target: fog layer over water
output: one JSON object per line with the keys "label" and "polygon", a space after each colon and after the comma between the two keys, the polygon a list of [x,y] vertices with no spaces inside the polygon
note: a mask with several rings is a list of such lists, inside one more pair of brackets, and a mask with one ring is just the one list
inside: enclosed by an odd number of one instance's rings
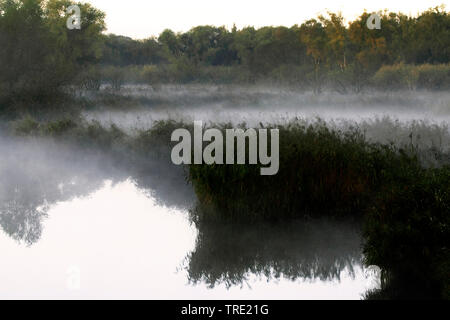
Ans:
{"label": "fog layer over water", "polygon": [[181,86],[165,86],[157,87],[130,85],[123,88],[119,95],[135,103],[128,103],[123,109],[119,104],[113,111],[105,101],[99,101],[97,105],[104,108],[93,111],[85,112],[85,118],[94,119],[105,124],[115,124],[124,129],[148,129],[154,121],[168,119],[187,121],[202,120],[207,122],[218,123],[230,122],[234,124],[246,123],[250,126],[256,126],[260,123],[283,123],[293,118],[320,118],[327,121],[334,120],[356,121],[380,119],[387,117],[404,122],[410,122],[414,120],[424,121],[435,123],[450,122],[450,92],[374,92],[344,95],[336,93],[325,93],[318,95],[308,92],[299,92],[283,88],[187,85]]}
{"label": "fog layer over water", "polygon": [[45,139],[0,138],[0,227],[0,249],[3,257],[0,278],[2,285],[1,298],[200,298],[246,299],[265,298],[277,299],[322,298],[359,298],[370,288],[376,285],[376,275],[366,273],[362,266],[359,233],[356,228],[324,221],[312,222],[307,226],[299,222],[297,227],[280,225],[262,225],[238,231],[239,226],[197,225],[190,222],[188,211],[195,203],[191,187],[185,183],[182,171],[174,172],[170,165],[149,159],[156,170],[148,172],[145,178],[131,176],[129,172],[116,169],[112,161],[99,154],[82,152],[76,148]]}
{"label": "fog layer over water", "polygon": [[[362,267],[361,239],[358,227],[348,223],[323,220],[272,225],[262,224],[247,227],[236,225],[195,223],[190,220],[190,211],[195,209],[196,201],[192,188],[185,180],[184,169],[168,163],[167,158],[150,156],[143,160],[143,168],[129,168],[99,152],[82,150],[74,146],[42,138],[17,138],[2,136],[0,141],[0,248],[3,257],[0,277],[2,298],[208,298],[241,299],[361,298],[368,289],[377,286],[377,277]],[[285,123],[294,119],[311,123],[318,116],[331,126],[346,129],[357,126],[373,141],[417,146],[427,152],[449,150],[450,138],[448,127],[450,116],[450,93],[373,93],[345,96],[334,94],[315,95],[277,89],[188,86],[154,88],[131,86],[119,93],[131,103],[123,110],[99,103],[99,109],[84,112],[85,119],[96,120],[106,126],[114,123],[132,134],[135,129],[149,129],[155,120],[168,119],[191,121],[245,123],[249,126],[270,123]]]}
{"label": "fog layer over water", "polygon": [[359,94],[349,94],[325,93],[318,95],[308,92],[303,93],[281,88],[244,87],[228,86],[192,86],[165,86],[154,88],[147,86],[127,86],[119,94],[129,102],[123,109],[120,104],[113,109],[101,100],[97,102],[99,107],[93,111],[87,111],[82,114],[89,121],[95,120],[107,127],[113,124],[131,134],[137,130],[145,130],[151,128],[156,121],[169,119],[189,123],[199,119],[206,124],[229,123],[236,126],[242,124],[253,128],[263,125],[285,124],[291,121],[301,121],[307,124],[319,120],[324,121],[331,127],[344,130],[358,128],[369,141],[406,147],[414,146],[425,153],[423,158],[433,158],[433,152],[450,152],[450,92],[371,92]]}
{"label": "fog layer over water", "polygon": [[[88,197],[77,198],[69,202],[53,204],[48,213],[49,217],[45,224],[45,230],[41,240],[31,247],[19,246],[5,235],[0,235],[0,245],[3,257],[1,280],[3,289],[0,294],[1,298],[101,298],[210,299],[214,298],[231,299],[255,299],[262,298],[279,299],[324,298],[359,298],[365,290],[374,286],[373,275],[365,275],[356,256],[345,265],[331,266],[337,277],[311,279],[306,276],[293,281],[284,277],[274,280],[273,276],[255,273],[250,269],[245,275],[244,281],[228,288],[226,284],[219,284],[212,289],[204,281],[195,285],[188,282],[189,274],[212,264],[226,264],[226,260],[213,260],[201,261],[202,257],[196,257],[196,269],[192,271],[185,268],[187,253],[195,249],[196,230],[188,223],[185,212],[157,205],[153,197],[139,189],[131,180],[114,185],[108,183]],[[322,259],[332,260],[337,253],[321,252],[333,244],[322,238],[320,233],[317,259],[307,256],[301,259],[320,265]],[[79,276],[79,288],[70,283],[74,276]],[[332,234],[344,236],[336,227]],[[355,246],[350,244],[350,255],[354,253]],[[244,262],[240,268],[248,267]],[[282,245],[289,248],[289,242]],[[345,248],[346,243],[338,245]]]}

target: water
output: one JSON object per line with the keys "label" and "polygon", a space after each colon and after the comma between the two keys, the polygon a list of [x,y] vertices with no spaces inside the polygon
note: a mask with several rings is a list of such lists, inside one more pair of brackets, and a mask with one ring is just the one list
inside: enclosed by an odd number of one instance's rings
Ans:
{"label": "water", "polygon": [[133,177],[125,170],[116,169],[110,160],[97,153],[82,152],[75,147],[44,139],[0,138],[0,249],[2,253],[0,298],[117,299],[360,299],[366,291],[378,286],[378,276],[362,266],[361,239],[357,227],[343,222],[319,221],[272,225],[263,224],[250,227],[235,225],[195,225],[189,218],[189,210],[195,206],[195,197],[190,186],[184,182],[183,172],[174,170],[168,164],[153,162],[155,170],[147,172],[146,176]]}
{"label": "water", "polygon": [[[337,267],[338,278],[324,279],[303,277],[293,280],[282,276],[276,279],[249,271],[245,275],[245,280],[230,287],[221,282],[212,288],[204,281],[195,284],[189,281],[189,272],[186,268],[188,254],[195,250],[198,231],[190,224],[184,211],[160,206],[151,194],[140,189],[129,179],[114,185],[107,182],[98,190],[87,196],[57,203],[50,206],[41,239],[30,247],[18,244],[3,233],[0,238],[0,246],[2,254],[2,265],[0,298],[96,298],[169,299],[291,299],[313,298],[358,299],[369,288],[373,286],[374,278],[367,276],[356,258],[343,268]],[[207,268],[210,263],[226,264],[226,261],[196,261]],[[79,286],[71,286],[71,277],[79,275]],[[330,250],[331,243],[321,243]],[[289,242],[283,245],[289,247]],[[316,247],[318,251],[324,248]]]}
{"label": "water", "polygon": [[[195,209],[196,198],[191,186],[186,183],[183,169],[168,162],[167,156],[143,158],[143,169],[120,166],[101,152],[81,150],[75,146],[41,138],[15,138],[2,136],[0,141],[0,249],[2,254],[0,298],[53,298],[198,299],[361,299],[368,290],[379,287],[379,275],[375,269],[363,267],[362,243],[359,227],[349,222],[317,221],[296,221],[285,224],[239,225],[192,223],[189,212]],[[163,87],[156,90],[150,87],[127,86],[120,94],[133,104],[125,111],[98,103],[99,109],[82,113],[87,120],[96,120],[106,126],[113,124],[132,134],[137,129],[150,129],[155,120],[173,119],[187,121],[246,123],[252,127],[261,123],[285,123],[294,119],[310,122],[319,116],[331,126],[343,129],[358,125],[369,140],[400,145],[413,144],[425,153],[430,150],[450,151],[450,95],[446,93],[374,93],[344,96],[333,94],[314,95],[281,89],[199,86]]]}

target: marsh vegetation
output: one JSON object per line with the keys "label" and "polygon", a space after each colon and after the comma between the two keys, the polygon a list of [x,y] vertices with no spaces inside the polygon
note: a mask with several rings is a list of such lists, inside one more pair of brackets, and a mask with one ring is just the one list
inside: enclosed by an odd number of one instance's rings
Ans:
{"label": "marsh vegetation", "polygon": [[[235,28],[200,26],[180,34],[169,30],[143,41],[105,33],[104,13],[87,4],[83,6],[82,30],[76,31],[66,29],[64,12],[72,1],[0,0],[0,210],[1,245],[8,261],[25,260],[43,274],[48,271],[37,262],[62,254],[59,241],[87,268],[95,295],[85,290],[84,296],[105,296],[105,287],[117,285],[105,277],[118,278],[108,268],[127,276],[136,272],[135,287],[143,281],[157,292],[171,297],[179,289],[181,298],[216,293],[222,298],[232,291],[238,296],[250,281],[259,288],[254,291],[267,298],[269,287],[291,298],[308,297],[306,290],[323,290],[317,297],[339,297],[348,290],[348,297],[449,299],[450,168],[449,17],[444,7],[433,8],[414,17],[398,13],[382,13],[382,30],[365,29],[366,12],[346,25],[341,15],[330,13],[291,27]],[[174,165],[170,158],[172,132],[182,127],[192,132],[194,120],[202,120],[206,128],[277,128],[280,133],[280,161],[278,175],[261,177],[259,165]],[[366,286],[364,273],[370,265],[382,268],[376,286]],[[39,277],[29,278],[27,272],[5,265],[13,276],[25,276],[33,287]],[[147,295],[118,280],[116,293],[126,287],[139,298]],[[15,284],[7,277],[1,280],[16,294]],[[180,276],[176,281],[167,274],[178,269]],[[59,288],[47,294],[59,297]],[[68,219],[79,223],[71,227]],[[148,273],[142,265],[156,272]]]}
{"label": "marsh vegetation", "polygon": [[[306,278],[307,271],[298,266],[309,266],[312,262],[292,261],[296,255],[288,254],[282,258],[261,262],[257,252],[263,248],[266,253],[269,247],[259,240],[262,235],[274,234],[270,244],[281,243],[283,238],[280,234],[296,236],[296,232],[306,235],[302,228],[322,219],[330,219],[338,224],[359,226],[354,230],[362,230],[363,240],[351,242],[358,248],[362,246],[365,256],[364,260],[355,253],[351,261],[364,261],[369,265],[377,265],[383,268],[383,286],[390,298],[409,297],[442,297],[447,292],[446,281],[448,254],[445,248],[448,231],[450,160],[450,133],[446,124],[432,124],[425,122],[400,122],[386,118],[375,120],[328,122],[318,119],[299,119],[295,117],[284,124],[259,124],[267,128],[274,127],[280,129],[280,172],[273,177],[261,176],[258,165],[191,165],[183,168],[172,164],[169,156],[174,143],[170,141],[171,132],[180,127],[193,131],[193,123],[184,122],[167,119],[153,122],[148,130],[136,128],[121,129],[115,125],[106,127],[97,122],[65,120],[40,123],[30,119],[17,122],[12,127],[16,135],[26,138],[31,136],[74,146],[83,154],[101,155],[123,178],[130,175],[145,187],[155,191],[162,190],[161,199],[165,199],[175,185],[185,185],[176,192],[175,198],[184,194],[184,201],[171,202],[190,210],[190,218],[199,231],[196,250],[189,257],[193,259],[201,254],[203,246],[213,243],[218,248],[209,248],[207,254],[233,252],[232,246],[245,245],[247,252],[255,255],[256,261],[243,258],[247,263],[234,270],[231,257],[189,262],[190,279],[194,282],[205,281],[211,285],[218,283],[237,284],[249,272],[268,276],[273,273],[296,279],[295,272]],[[219,240],[208,239],[222,234],[243,234],[242,241],[235,235],[221,245]],[[382,143],[386,128],[397,131],[397,136],[388,143]],[[217,261],[225,270],[209,270],[212,266],[208,263],[199,271],[201,261]],[[301,250],[293,239],[285,250]],[[229,124],[208,123],[213,128],[228,128]],[[326,273],[321,276],[311,268],[311,274],[326,280]],[[193,190],[185,183],[186,178],[192,183]],[[319,263],[318,268],[325,271],[325,264]],[[295,221],[296,228],[291,229],[291,223],[286,221]],[[288,266],[278,265],[287,259]],[[342,268],[350,267],[351,263],[344,263]],[[306,259],[303,249],[300,259]],[[414,280],[414,289],[408,286]]]}

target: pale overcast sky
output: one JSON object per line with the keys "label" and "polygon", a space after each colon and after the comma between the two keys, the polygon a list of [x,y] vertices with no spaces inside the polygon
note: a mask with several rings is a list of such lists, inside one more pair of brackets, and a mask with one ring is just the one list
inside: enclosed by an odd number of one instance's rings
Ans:
{"label": "pale overcast sky", "polygon": [[269,25],[280,26],[278,25],[290,26],[301,23],[329,10],[336,12],[340,11],[348,19],[353,19],[366,9],[370,12],[388,9],[395,12],[400,11],[406,14],[414,15],[431,7],[443,4],[449,9],[450,0],[386,0],[360,1],[350,0],[346,1],[338,0],[311,0],[307,1],[293,0],[195,0],[88,0],[86,1],[107,13],[107,19],[108,33],[112,33],[129,36],[135,38],[147,38],[153,35],[157,35],[167,27],[175,31],[186,31],[195,26],[202,25],[211,25],[220,26],[224,25],[230,29],[234,22],[238,28],[251,25],[257,27]]}

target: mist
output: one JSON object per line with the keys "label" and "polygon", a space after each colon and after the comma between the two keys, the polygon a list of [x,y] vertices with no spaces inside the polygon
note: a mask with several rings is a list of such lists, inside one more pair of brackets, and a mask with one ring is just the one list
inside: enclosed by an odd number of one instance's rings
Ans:
{"label": "mist", "polygon": [[[0,0],[0,197],[0,246],[3,260],[0,298],[106,298],[253,299],[257,298],[448,299],[450,255],[448,251],[450,187],[450,73],[448,25],[450,16],[443,5],[412,15],[387,11],[363,12],[347,21],[342,13],[328,12],[288,27],[241,24],[230,26],[199,25],[180,32],[165,28],[158,34],[141,40],[106,32],[106,13],[90,4],[70,1]],[[225,137],[226,162],[216,148],[208,148],[203,161],[188,139],[193,137],[197,148]],[[183,157],[173,160],[171,154],[176,144],[170,138],[178,128],[183,134]],[[252,135],[246,140],[224,135],[230,129],[260,133],[259,139]],[[274,133],[269,142],[261,138],[269,131]],[[199,132],[210,132],[210,138],[199,139]]]}

